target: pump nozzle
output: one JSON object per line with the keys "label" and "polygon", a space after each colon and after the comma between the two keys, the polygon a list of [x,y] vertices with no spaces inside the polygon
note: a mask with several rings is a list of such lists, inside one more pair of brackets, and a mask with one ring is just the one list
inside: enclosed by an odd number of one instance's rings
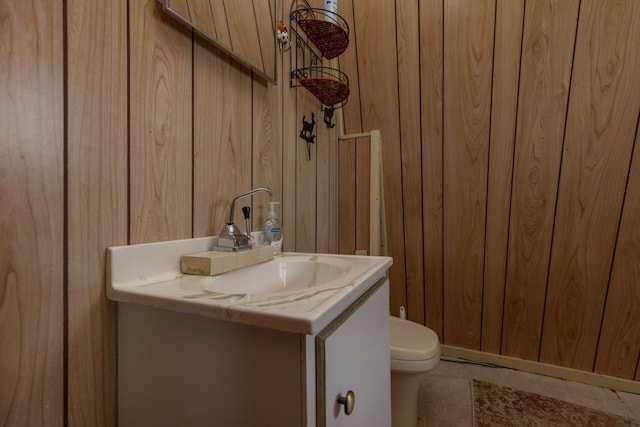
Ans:
{"label": "pump nozzle", "polygon": [[272,201],[267,203],[269,206],[269,211],[267,214],[267,218],[269,219],[278,218],[278,215],[277,215],[275,206],[280,204],[280,202],[277,202]]}

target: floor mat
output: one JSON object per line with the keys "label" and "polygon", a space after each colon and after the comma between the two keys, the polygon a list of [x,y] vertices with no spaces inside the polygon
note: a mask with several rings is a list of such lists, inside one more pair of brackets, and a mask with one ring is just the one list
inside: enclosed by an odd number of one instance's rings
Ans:
{"label": "floor mat", "polygon": [[474,427],[497,426],[603,426],[612,427],[625,426],[640,427],[640,423],[636,421],[616,415],[596,410],[550,397],[502,386],[479,380],[473,378],[472,383],[473,411],[473,423]]}

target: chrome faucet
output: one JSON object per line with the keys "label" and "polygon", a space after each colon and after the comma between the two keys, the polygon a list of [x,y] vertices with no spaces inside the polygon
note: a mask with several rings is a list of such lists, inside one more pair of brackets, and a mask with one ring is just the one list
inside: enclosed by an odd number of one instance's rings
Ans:
{"label": "chrome faucet", "polygon": [[225,248],[234,251],[238,251],[251,249],[249,242],[250,236],[250,232],[248,229],[246,234],[241,232],[239,228],[235,225],[234,220],[235,203],[240,199],[258,192],[266,192],[271,198],[273,195],[269,189],[260,187],[251,190],[244,193],[240,194],[233,199],[230,206],[230,213],[229,220],[225,226],[223,227],[218,236],[218,247]]}

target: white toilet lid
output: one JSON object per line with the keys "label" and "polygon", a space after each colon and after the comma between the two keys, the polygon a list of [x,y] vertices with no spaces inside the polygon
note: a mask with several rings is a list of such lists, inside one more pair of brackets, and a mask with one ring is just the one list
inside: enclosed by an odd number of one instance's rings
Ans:
{"label": "white toilet lid", "polygon": [[408,320],[404,320],[390,315],[390,355],[391,359],[412,361],[425,360],[440,356],[440,351],[438,336],[430,329],[425,326],[419,324]]}

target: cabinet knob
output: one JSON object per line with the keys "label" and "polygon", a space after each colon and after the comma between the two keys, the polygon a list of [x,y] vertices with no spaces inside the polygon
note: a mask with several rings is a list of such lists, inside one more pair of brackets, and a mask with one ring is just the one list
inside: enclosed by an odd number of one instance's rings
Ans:
{"label": "cabinet knob", "polygon": [[344,410],[346,415],[350,415],[353,411],[355,403],[355,394],[353,391],[349,390],[346,395],[346,396],[339,395],[337,400],[338,404],[343,405],[344,405]]}

